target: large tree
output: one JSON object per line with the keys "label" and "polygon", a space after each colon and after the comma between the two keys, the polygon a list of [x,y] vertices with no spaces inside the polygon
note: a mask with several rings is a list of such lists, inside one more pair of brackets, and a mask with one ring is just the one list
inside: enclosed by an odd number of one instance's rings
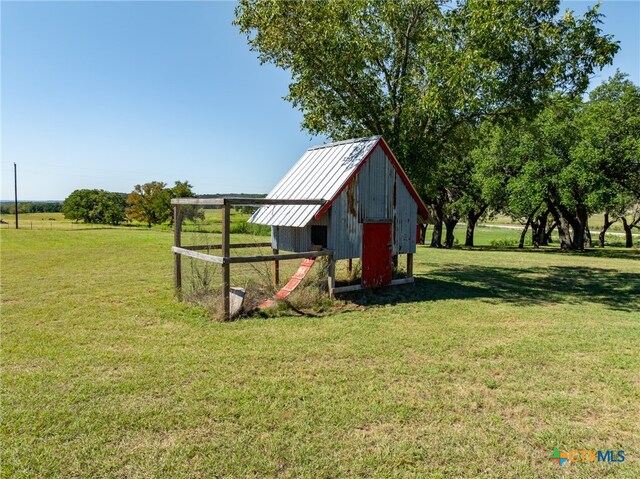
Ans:
{"label": "large tree", "polygon": [[640,87],[632,83],[625,74],[619,72],[592,91],[577,126],[580,131],[581,139],[573,153],[579,159],[585,169],[602,171],[608,181],[602,181],[595,185],[591,195],[604,212],[605,219],[599,240],[600,246],[604,246],[605,235],[609,226],[619,219],[622,223],[625,231],[627,247],[633,246],[632,229],[640,226],[640,214],[637,206],[640,202]]}
{"label": "large tree", "polygon": [[141,185],[135,185],[134,190],[128,195],[126,213],[129,219],[145,223],[150,227],[154,224],[160,224],[168,221],[171,217],[171,206],[170,202],[172,197],[171,193],[165,182],[152,181]]}
{"label": "large tree", "polygon": [[640,90],[629,87],[626,96],[600,95],[602,91],[620,90],[620,79],[617,75],[593,92],[590,102],[584,103],[576,97],[557,96],[550,98],[545,107],[532,121],[523,118],[509,125],[485,124],[482,129],[482,143],[472,154],[482,178],[483,196],[495,207],[515,217],[527,218],[527,224],[546,223],[546,216],[550,213],[559,232],[561,249],[582,249],[590,244],[588,219],[591,214],[602,211],[607,214],[601,244],[611,219],[620,218],[637,202],[636,183],[628,180],[639,176],[638,156],[640,141]]}
{"label": "large tree", "polygon": [[599,30],[600,16],[597,5],[580,18],[569,11],[559,16],[559,0],[541,0],[496,2],[491,0],[445,1],[422,1],[352,0],[287,2],[252,0],[240,0],[235,22],[247,36],[250,48],[258,53],[260,61],[271,63],[290,72],[292,81],[286,98],[303,112],[302,126],[312,133],[320,133],[336,139],[374,134],[383,135],[418,189],[433,209],[444,209],[449,201],[446,171],[439,170],[440,165],[465,157],[458,152],[452,157],[460,127],[474,127],[482,118],[499,118],[534,110],[539,100],[555,90],[570,94],[584,92],[593,71],[610,62],[619,46]]}
{"label": "large tree", "polygon": [[640,87],[632,83],[626,74],[618,72],[592,91],[579,124],[582,139],[576,153],[587,166],[601,170],[627,193],[640,197]]}
{"label": "large tree", "polygon": [[65,199],[61,210],[66,218],[87,223],[104,224],[116,225],[126,220],[125,211],[125,195],[120,193],[114,193],[96,189],[80,189],[74,191]]}
{"label": "large tree", "polygon": [[[141,185],[136,185],[133,191],[128,195],[126,213],[129,218],[133,220],[145,223],[150,227],[154,224],[160,224],[173,221],[171,202],[171,198],[182,197],[195,197],[190,184],[186,181],[176,181],[174,187],[168,188],[165,182],[152,181]],[[195,206],[183,206],[181,210],[184,218],[192,220],[205,218],[202,210]]]}

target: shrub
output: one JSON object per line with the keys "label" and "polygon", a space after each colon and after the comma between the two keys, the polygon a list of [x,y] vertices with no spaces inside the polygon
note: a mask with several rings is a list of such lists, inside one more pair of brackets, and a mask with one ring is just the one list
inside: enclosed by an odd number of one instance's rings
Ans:
{"label": "shrub", "polygon": [[517,240],[513,239],[501,239],[499,240],[491,240],[490,243],[491,246],[506,247],[504,246],[508,247],[517,246],[519,242]]}

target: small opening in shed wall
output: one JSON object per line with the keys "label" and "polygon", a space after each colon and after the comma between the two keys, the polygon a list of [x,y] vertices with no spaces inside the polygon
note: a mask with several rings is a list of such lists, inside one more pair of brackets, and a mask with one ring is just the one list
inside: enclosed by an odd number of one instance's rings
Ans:
{"label": "small opening in shed wall", "polygon": [[327,247],[327,226],[323,225],[311,225],[311,241],[312,245],[321,246],[325,248]]}

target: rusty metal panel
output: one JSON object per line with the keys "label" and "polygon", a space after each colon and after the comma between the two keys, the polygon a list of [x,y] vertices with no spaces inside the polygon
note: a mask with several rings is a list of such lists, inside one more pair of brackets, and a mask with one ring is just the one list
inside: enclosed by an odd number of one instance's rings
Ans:
{"label": "rusty metal panel", "polygon": [[358,200],[357,178],[356,176],[334,202],[329,210],[328,248],[334,250],[334,259],[338,259],[359,258],[361,255],[362,239],[362,225],[358,218],[357,210]]}
{"label": "rusty metal panel", "polygon": [[416,253],[416,246],[417,204],[400,178],[396,178],[396,205],[394,217],[394,254]]}
{"label": "rusty metal panel", "polygon": [[[320,199],[329,200],[334,197],[380,139],[377,135],[373,137],[352,140],[311,148],[305,153],[269,194],[266,198],[281,199]],[[320,210],[320,206],[273,205],[260,207],[250,218],[249,222],[260,224],[303,227],[307,225],[316,213]]]}

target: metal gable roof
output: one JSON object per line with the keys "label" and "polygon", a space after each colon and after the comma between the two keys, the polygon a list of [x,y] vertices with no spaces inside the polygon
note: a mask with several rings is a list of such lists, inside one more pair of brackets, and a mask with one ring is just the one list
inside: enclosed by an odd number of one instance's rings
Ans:
{"label": "metal gable roof", "polygon": [[398,173],[418,207],[418,211],[425,220],[429,216],[426,207],[393,154],[381,136],[374,136],[365,138],[355,139],[309,148],[292,168],[266,197],[270,199],[322,199],[327,202],[323,205],[273,205],[261,207],[247,220],[252,223],[277,226],[305,227],[314,217],[317,221],[324,214],[346,185],[349,180],[368,158],[376,146],[380,145]]}
{"label": "metal gable roof", "polygon": [[[287,174],[280,181],[268,195],[269,199],[323,199],[329,201],[334,198],[353,173],[368,156],[378,143],[381,136],[370,137],[345,141],[309,148]],[[302,227],[307,225],[320,210],[323,206],[317,205],[308,206],[292,205],[272,205],[259,208],[250,218],[248,222],[276,226],[285,226]]]}

